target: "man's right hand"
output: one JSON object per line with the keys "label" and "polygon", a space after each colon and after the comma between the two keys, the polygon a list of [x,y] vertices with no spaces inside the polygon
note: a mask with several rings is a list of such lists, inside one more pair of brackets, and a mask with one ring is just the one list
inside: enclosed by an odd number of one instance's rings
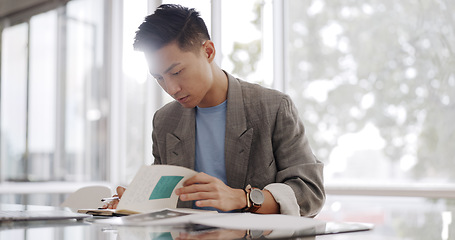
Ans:
{"label": "man's right hand", "polygon": [[[119,202],[119,200],[112,200],[103,206],[103,208],[108,209],[116,209]],[[126,189],[125,187],[119,186],[116,189],[117,194],[113,195],[113,197],[118,197],[119,199],[121,198],[123,194]]]}

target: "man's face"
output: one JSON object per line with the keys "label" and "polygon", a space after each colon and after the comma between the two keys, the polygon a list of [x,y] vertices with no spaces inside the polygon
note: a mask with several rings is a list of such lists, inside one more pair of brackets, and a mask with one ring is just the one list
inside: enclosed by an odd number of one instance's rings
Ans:
{"label": "man's face", "polygon": [[193,51],[186,52],[181,50],[176,43],[171,43],[152,53],[145,53],[151,74],[165,91],[185,108],[192,108],[196,106],[204,107],[205,100],[207,93],[211,89],[213,82],[213,78],[210,66],[210,62],[204,51],[205,46],[201,44],[200,52],[196,53]]}

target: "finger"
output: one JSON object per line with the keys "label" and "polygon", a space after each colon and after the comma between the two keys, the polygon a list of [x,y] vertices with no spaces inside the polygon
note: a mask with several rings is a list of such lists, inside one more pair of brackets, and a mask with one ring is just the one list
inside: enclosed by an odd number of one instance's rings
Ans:
{"label": "finger", "polygon": [[217,201],[215,200],[199,200],[195,202],[196,206],[199,207],[214,207],[216,208]]}
{"label": "finger", "polygon": [[123,186],[118,186],[116,189],[116,191],[118,195],[119,198],[121,198],[126,189],[127,188],[121,187]]}
{"label": "finger", "polygon": [[204,199],[220,199],[218,194],[214,192],[199,192],[195,193],[185,194],[180,195],[180,199],[183,201],[201,200]]}
{"label": "finger", "polygon": [[119,202],[120,201],[116,200],[112,203],[112,209],[116,209]]}
{"label": "finger", "polygon": [[107,208],[110,209],[116,209],[117,206],[119,201],[117,200],[113,200],[107,204]]}
{"label": "finger", "polygon": [[185,186],[192,185],[197,183],[201,184],[205,183],[209,183],[215,180],[216,178],[209,175],[205,173],[201,172],[190,178],[186,180],[183,184],[183,186]]}
{"label": "finger", "polygon": [[181,194],[185,194],[199,192],[207,192],[214,191],[215,188],[214,188],[212,184],[192,184],[194,185],[190,185],[183,187],[182,187],[176,190],[176,194],[181,195]]}

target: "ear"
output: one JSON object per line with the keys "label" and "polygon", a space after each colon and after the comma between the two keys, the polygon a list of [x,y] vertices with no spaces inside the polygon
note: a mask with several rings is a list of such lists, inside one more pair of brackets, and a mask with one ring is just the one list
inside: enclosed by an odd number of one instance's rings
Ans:
{"label": "ear", "polygon": [[207,58],[209,63],[211,63],[215,58],[216,52],[214,44],[211,40],[206,40],[203,45],[203,51],[204,54]]}

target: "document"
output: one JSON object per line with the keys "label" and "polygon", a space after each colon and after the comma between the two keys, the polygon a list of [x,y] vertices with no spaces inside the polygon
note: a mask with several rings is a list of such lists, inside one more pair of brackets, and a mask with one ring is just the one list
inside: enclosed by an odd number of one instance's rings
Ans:
{"label": "document", "polygon": [[297,230],[317,227],[325,224],[325,222],[316,219],[303,217],[278,214],[265,214],[243,213],[222,213],[203,218],[192,219],[192,224],[198,224],[221,228],[234,229],[266,230]]}
{"label": "document", "polygon": [[231,213],[218,213],[212,214],[208,213],[194,214],[188,213],[183,209],[164,209],[164,210],[148,213],[115,218],[111,218],[93,221],[96,224],[100,224],[112,226],[116,226],[120,238],[131,239],[161,239],[161,237],[168,237],[166,239],[174,239],[179,236],[180,231],[188,234],[188,239],[239,239],[243,238],[250,239],[293,239],[301,237],[371,230],[373,226],[372,224],[358,223],[328,222],[312,218],[275,214]]}
{"label": "document", "polygon": [[[124,226],[151,227],[162,230],[183,229],[198,232],[216,231],[218,229],[223,229],[232,231],[245,230],[258,231],[270,238],[288,238],[300,235],[315,235],[325,233],[326,222],[311,218],[276,214],[231,213],[206,213],[192,214],[180,209],[166,209],[157,212],[133,215],[123,217],[98,220],[93,222],[97,224],[106,224],[112,226]],[[245,231],[241,231],[243,237]],[[193,238],[198,240],[198,237]]]}
{"label": "document", "polygon": [[178,208],[168,209],[170,208],[166,208],[160,210],[144,213],[121,217],[116,218],[112,218],[97,220],[94,222],[101,224],[117,225],[130,226],[166,226],[185,225],[191,223],[195,220],[201,218],[217,215],[219,213],[216,211],[211,211],[194,209]]}
{"label": "document", "polygon": [[124,193],[117,206],[117,209],[79,209],[78,213],[86,213],[94,215],[106,216],[117,215],[126,215],[150,212],[165,209],[172,209],[177,207],[178,197],[175,193],[176,188],[182,187],[184,181],[198,173],[195,171],[181,166],[165,165],[146,165],[141,167]]}

